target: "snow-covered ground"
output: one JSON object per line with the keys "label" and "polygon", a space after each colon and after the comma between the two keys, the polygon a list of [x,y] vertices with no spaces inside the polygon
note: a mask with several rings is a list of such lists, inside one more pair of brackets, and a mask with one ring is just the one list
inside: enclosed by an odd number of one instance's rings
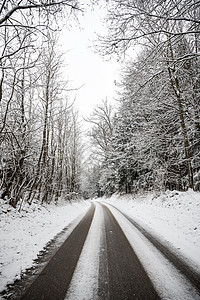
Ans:
{"label": "snow-covered ground", "polygon": [[20,278],[20,274],[27,268],[31,267],[34,259],[36,259],[39,253],[51,239],[52,239],[68,225],[74,221],[74,223],[69,227],[68,235],[78,221],[90,206],[88,201],[73,202],[72,204],[64,202],[57,203],[59,205],[52,204],[40,206],[35,204],[29,205],[24,205],[20,213],[16,210],[7,204],[6,205],[2,199],[0,201],[0,291],[4,290],[7,283],[12,283],[15,279]]}
{"label": "snow-covered ground", "polygon": [[[4,289],[6,284],[20,277],[20,273],[32,265],[33,261],[37,255],[50,240],[65,227],[74,220],[73,225],[69,227],[72,230],[82,216],[90,206],[90,201],[85,201],[69,204],[60,203],[59,205],[38,206],[34,204],[29,207],[24,207],[20,214],[1,201],[0,208],[0,290]],[[132,195],[114,195],[108,199],[97,199],[98,203],[102,201],[113,205],[128,215],[145,228],[156,236],[180,255],[200,273],[199,249],[200,251],[200,193],[190,191],[186,192],[168,191],[158,196],[154,194]],[[68,294],[66,299],[78,299],[81,293],[86,295],[91,288],[96,290],[98,272],[95,265],[98,264],[98,254],[99,249],[102,217],[102,212],[100,207],[97,203],[97,209],[79,262]],[[147,259],[147,265],[152,261],[152,269],[156,266],[154,258],[149,259],[150,252],[139,250],[145,247],[146,242],[138,239],[138,253],[149,253]],[[118,221],[123,227],[123,231],[130,232],[128,221],[126,221],[115,212]],[[175,299],[168,283],[168,291],[162,291],[163,295],[169,297],[164,299]],[[87,279],[81,275],[86,267],[89,275]],[[192,299],[191,294],[183,297],[178,299]],[[77,280],[81,288],[75,289]],[[155,250],[153,248],[151,255],[160,256],[155,254]],[[85,278],[81,286],[80,277]],[[145,254],[139,258],[145,261]],[[164,282],[167,277],[162,274]],[[162,269],[160,266],[158,271],[162,273]],[[94,262],[88,265],[88,260]],[[131,231],[130,242],[133,237]],[[171,267],[169,267],[169,274],[171,274]],[[154,277],[155,282],[159,276]],[[134,242],[136,248],[136,239]],[[183,291],[184,295],[188,293]]]}
{"label": "snow-covered ground", "polygon": [[186,192],[168,191],[160,195],[150,194],[136,195],[138,196],[130,195],[114,195],[110,198],[104,200],[108,203],[112,204],[128,215],[142,226],[159,238],[162,242],[166,244],[176,252],[200,273],[200,261],[199,257],[200,249],[200,193],[190,190]]}

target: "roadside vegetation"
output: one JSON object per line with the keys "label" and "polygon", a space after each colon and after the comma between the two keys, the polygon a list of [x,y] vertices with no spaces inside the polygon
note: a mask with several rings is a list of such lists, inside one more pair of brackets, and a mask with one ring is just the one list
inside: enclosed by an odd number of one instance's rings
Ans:
{"label": "roadside vegetation", "polygon": [[[121,78],[117,83],[118,95],[115,108],[110,106],[106,101],[96,107],[90,120],[93,125],[90,135],[93,142],[97,149],[93,157],[95,165],[90,172],[91,176],[90,181],[92,186],[93,179],[98,177],[98,184],[93,185],[92,195],[104,193],[108,195],[118,192],[123,193],[133,193],[143,190],[174,190],[185,191],[189,188],[199,191],[200,187],[200,62],[199,58],[200,50],[200,7],[198,1],[122,1],[114,0],[109,2],[107,20],[108,34],[100,38],[99,50],[105,57],[116,55],[123,63]],[[139,54],[135,55],[134,48]]]}

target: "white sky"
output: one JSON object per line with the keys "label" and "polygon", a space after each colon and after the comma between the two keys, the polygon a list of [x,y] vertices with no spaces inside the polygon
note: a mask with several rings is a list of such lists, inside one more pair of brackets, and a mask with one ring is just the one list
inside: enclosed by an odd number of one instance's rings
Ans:
{"label": "white sky", "polygon": [[103,16],[106,12],[106,10],[95,6],[93,10],[89,9],[83,16],[79,15],[78,18],[80,25],[75,24],[69,29],[63,29],[63,36],[61,42],[63,46],[63,49],[66,53],[66,73],[70,81],[70,86],[77,87],[82,87],[73,95],[76,96],[75,106],[79,109],[81,116],[89,116],[91,113],[95,105],[107,97],[110,103],[115,95],[116,85],[115,87],[114,81],[116,80],[119,69],[119,64],[115,61],[106,61],[98,54],[94,52],[94,48],[92,48],[93,42],[97,38],[96,33],[104,33],[106,30],[102,23]]}

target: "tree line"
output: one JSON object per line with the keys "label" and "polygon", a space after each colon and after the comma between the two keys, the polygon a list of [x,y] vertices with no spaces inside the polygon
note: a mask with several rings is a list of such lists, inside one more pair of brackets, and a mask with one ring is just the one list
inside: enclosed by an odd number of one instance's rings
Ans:
{"label": "tree line", "polygon": [[[99,37],[98,51],[105,56],[115,56],[124,62],[121,77],[117,84],[118,94],[115,108],[105,100],[97,106],[88,121],[93,124],[90,134],[94,150],[85,170],[84,197],[120,192],[131,193],[139,190],[166,189],[186,190],[190,188],[200,190],[200,64],[199,60],[200,48],[200,3],[196,0],[141,1],[125,0],[112,0],[105,3],[108,9],[107,22],[108,32],[106,36]],[[35,198],[42,202],[57,201],[60,196],[70,199],[81,193],[82,149],[81,132],[77,113],[74,108],[69,85],[63,75],[63,58],[58,46],[59,30],[62,25],[61,20],[69,20],[78,11],[82,11],[77,0],[37,1],[24,0],[17,2],[10,0],[3,0],[0,6],[0,147],[1,154],[0,163],[0,185],[1,197],[8,200],[14,207],[20,202],[27,201],[31,204]],[[139,51],[136,59],[133,54],[135,45]]]}
{"label": "tree line", "polygon": [[[99,51],[105,55],[115,55],[120,58],[124,58],[123,70],[118,85],[117,107],[111,111],[111,106],[105,101],[96,108],[90,119],[93,125],[90,135],[94,145],[96,145],[96,154],[98,158],[93,169],[94,174],[91,178],[98,177],[95,193],[98,194],[102,193],[111,194],[115,192],[133,193],[139,190],[168,189],[186,190],[190,188],[200,191],[200,38],[200,3],[196,0],[191,1],[185,0],[152,1],[128,0],[123,1],[113,0],[108,3],[108,14],[107,18],[108,34],[100,38]],[[139,49],[137,58],[133,57],[135,45]]]}
{"label": "tree line", "polygon": [[78,119],[78,114],[74,108],[70,93],[70,87],[63,75],[63,58],[58,45],[60,20],[71,18],[80,8],[77,0],[41,1],[24,0],[20,1],[3,0],[0,6],[0,139],[0,184],[1,198],[7,199],[12,206],[16,207],[17,203],[25,201],[31,204],[34,199],[48,203],[52,201],[57,201],[61,195],[70,200],[80,192],[80,170],[82,147],[80,126]]}

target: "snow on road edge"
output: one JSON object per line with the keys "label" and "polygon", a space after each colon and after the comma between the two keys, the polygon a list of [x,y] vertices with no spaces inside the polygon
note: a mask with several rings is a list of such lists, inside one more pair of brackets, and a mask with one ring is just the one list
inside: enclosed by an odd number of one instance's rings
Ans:
{"label": "snow on road edge", "polygon": [[[29,207],[24,206],[22,212],[18,213],[0,199],[0,291],[4,289],[7,283],[12,283],[14,279],[19,278],[22,271],[31,266],[37,255],[50,240],[65,227],[89,208],[90,201],[68,204],[61,203],[57,206],[53,204],[39,207],[34,204]],[[168,191],[156,197],[153,193],[139,196],[127,195],[114,195],[109,199],[102,199],[105,201],[113,204],[158,237],[173,246],[177,253],[186,257],[197,270],[200,271],[199,251],[200,247],[200,193],[189,190],[188,192]]]}
{"label": "snow on road edge", "polygon": [[45,245],[67,226],[78,217],[86,212],[90,205],[90,201],[80,201],[69,203],[64,202],[59,202],[58,205],[52,204],[40,206],[33,204],[31,206],[25,205],[20,214],[13,208],[7,205],[4,201],[0,199],[0,291],[4,290],[7,284],[12,283],[15,279],[19,279],[21,272],[32,266],[33,260],[37,258],[37,254],[45,247]]}
{"label": "snow on road edge", "polygon": [[143,235],[139,230],[134,227],[120,212],[110,205],[106,205],[111,211],[120,225],[130,244],[131,245],[153,283],[161,299],[175,300],[199,300],[200,296],[198,292],[184,276],[178,271],[175,268]]}
{"label": "snow on road edge", "polygon": [[190,190],[186,192],[172,191],[168,191],[158,196],[151,194],[144,194],[139,196],[129,195],[113,195],[111,198],[103,199],[108,203],[112,204],[136,221],[139,224],[170,247],[191,265],[195,269],[200,273],[199,249],[200,251],[200,193]]}

